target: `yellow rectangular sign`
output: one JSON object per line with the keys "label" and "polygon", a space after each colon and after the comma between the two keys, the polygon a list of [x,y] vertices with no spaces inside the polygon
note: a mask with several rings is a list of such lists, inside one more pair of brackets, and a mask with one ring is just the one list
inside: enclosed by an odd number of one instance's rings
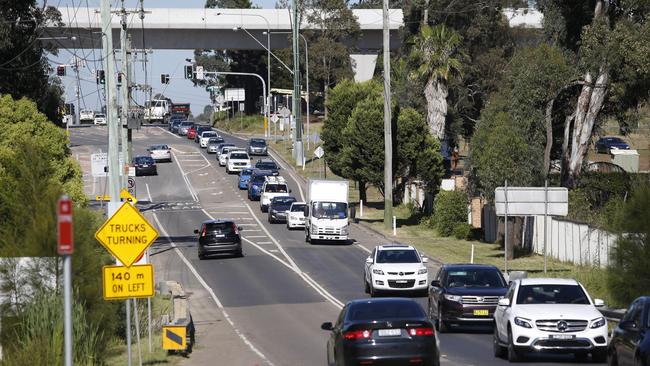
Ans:
{"label": "yellow rectangular sign", "polygon": [[165,350],[184,350],[187,348],[186,339],[186,326],[167,325],[163,325],[162,329],[163,347],[161,347]]}
{"label": "yellow rectangular sign", "polygon": [[131,298],[141,298],[154,296],[154,276],[153,265],[149,264],[143,265],[134,265],[130,267],[118,266],[103,266],[103,295],[105,300],[121,300]]}
{"label": "yellow rectangular sign", "polygon": [[108,195],[96,195],[95,198],[95,200],[100,201],[110,201],[110,196]]}

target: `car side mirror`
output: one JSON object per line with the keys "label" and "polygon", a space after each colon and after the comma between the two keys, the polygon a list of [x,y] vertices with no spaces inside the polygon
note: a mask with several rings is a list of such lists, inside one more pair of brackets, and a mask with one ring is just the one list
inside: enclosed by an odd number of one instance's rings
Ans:
{"label": "car side mirror", "polygon": [[292,191],[293,190],[289,189],[289,193],[292,193]]}
{"label": "car side mirror", "polygon": [[243,231],[244,229],[244,227],[240,226],[239,226],[236,228],[240,231]]}
{"label": "car side mirror", "polygon": [[601,299],[594,299],[594,306],[597,307],[603,307],[605,306],[605,302]]}
{"label": "car side mirror", "polygon": [[499,300],[498,303],[499,306],[509,307],[510,305],[510,299],[506,298],[503,298]]}
{"label": "car side mirror", "polygon": [[330,322],[325,322],[321,324],[321,329],[323,330],[332,331],[333,329],[333,324]]}
{"label": "car side mirror", "polygon": [[633,320],[627,320],[619,323],[619,327],[622,329],[627,330],[636,330],[638,327],[635,321]]}
{"label": "car side mirror", "polygon": [[428,263],[428,261],[429,261],[427,257],[422,257],[422,263]]}
{"label": "car side mirror", "polygon": [[193,232],[195,233],[193,234],[198,234],[199,232],[198,228],[197,230],[196,228]]}
{"label": "car side mirror", "polygon": [[435,287],[440,288],[441,286],[441,284],[439,280],[432,280],[431,283],[431,287]]}
{"label": "car side mirror", "polygon": [[374,262],[374,261],[372,257],[367,257],[366,259],[366,263],[369,264],[375,263]]}

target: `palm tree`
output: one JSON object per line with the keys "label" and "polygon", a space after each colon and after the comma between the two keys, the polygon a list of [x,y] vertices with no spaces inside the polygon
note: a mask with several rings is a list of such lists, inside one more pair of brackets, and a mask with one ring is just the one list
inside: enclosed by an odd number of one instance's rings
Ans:
{"label": "palm tree", "polygon": [[462,76],[462,61],[466,56],[460,48],[461,38],[459,34],[443,25],[439,25],[432,28],[425,24],[416,38],[411,53],[411,61],[416,65],[413,76],[427,81],[423,92],[427,103],[427,121],[431,134],[441,141],[445,136],[445,123],[447,112],[448,80],[454,76]]}

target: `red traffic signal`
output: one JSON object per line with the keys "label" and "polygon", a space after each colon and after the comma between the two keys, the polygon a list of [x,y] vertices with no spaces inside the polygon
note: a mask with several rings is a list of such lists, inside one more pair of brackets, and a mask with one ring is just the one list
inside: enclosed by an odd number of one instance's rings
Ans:
{"label": "red traffic signal", "polygon": [[56,70],[57,72],[57,76],[65,76],[66,74],[66,70],[65,65],[58,65]]}
{"label": "red traffic signal", "polygon": [[58,200],[57,207],[57,239],[58,245],[57,250],[60,255],[68,255],[72,254],[74,248],[73,237],[72,203],[72,200],[67,196],[63,196]]}

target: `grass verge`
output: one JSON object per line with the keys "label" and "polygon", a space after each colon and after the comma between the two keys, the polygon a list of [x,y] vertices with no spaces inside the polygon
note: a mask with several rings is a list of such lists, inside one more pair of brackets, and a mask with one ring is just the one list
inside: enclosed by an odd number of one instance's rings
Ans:
{"label": "grass verge", "polygon": [[[180,363],[181,357],[179,356],[168,355],[167,351],[162,349],[161,319],[162,315],[168,313],[171,304],[169,299],[157,294],[152,300],[152,353],[149,352],[147,334],[147,324],[146,299],[139,299],[138,303],[140,322],[140,341],[142,360],[143,365],[163,364],[174,365]],[[107,360],[107,364],[114,365],[126,365],[128,359],[126,342],[121,339],[115,339],[110,346],[111,352],[114,355]],[[138,352],[137,343],[134,330],[132,334],[132,362],[138,363]],[[133,330],[135,329],[133,322],[132,323]]]}

